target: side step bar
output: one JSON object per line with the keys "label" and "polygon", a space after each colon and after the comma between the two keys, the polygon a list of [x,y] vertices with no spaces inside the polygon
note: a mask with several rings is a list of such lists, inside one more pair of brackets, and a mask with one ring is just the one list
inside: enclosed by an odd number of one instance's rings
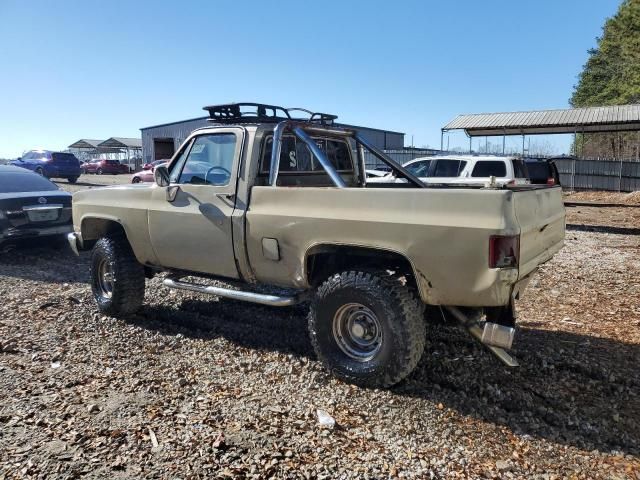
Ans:
{"label": "side step bar", "polygon": [[[518,367],[519,365],[518,361],[507,352],[504,348],[492,345],[487,342],[488,335],[480,327],[475,319],[470,318],[462,312],[456,307],[446,306],[445,308],[466,328],[472,336],[487,348],[500,360],[506,365],[510,367]],[[510,331],[511,341],[513,338],[513,331]],[[497,324],[491,324],[492,326]]]}
{"label": "side step bar", "polygon": [[205,294],[265,305],[279,307],[283,307],[295,305],[305,300],[304,294],[289,296],[282,296],[263,294],[220,287],[210,286],[183,281],[176,277],[169,276],[162,283],[169,288],[187,290]]}

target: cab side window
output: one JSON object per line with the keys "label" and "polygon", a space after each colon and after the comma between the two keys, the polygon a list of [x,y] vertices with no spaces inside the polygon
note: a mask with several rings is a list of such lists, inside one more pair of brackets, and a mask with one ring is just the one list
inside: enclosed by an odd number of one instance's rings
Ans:
{"label": "cab side window", "polygon": [[189,148],[185,149],[176,162],[171,172],[171,183],[186,184],[194,184],[220,186],[224,186],[230,183],[236,152],[236,135],[232,133],[199,135],[191,144]]}

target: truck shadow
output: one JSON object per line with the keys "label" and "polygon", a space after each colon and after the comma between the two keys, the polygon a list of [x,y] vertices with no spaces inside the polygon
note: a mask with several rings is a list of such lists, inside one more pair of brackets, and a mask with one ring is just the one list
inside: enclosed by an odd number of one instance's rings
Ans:
{"label": "truck shadow", "polygon": [[[513,352],[522,365],[517,369],[507,369],[458,327],[449,325],[433,325],[428,328],[428,345],[419,366],[409,378],[391,390],[400,398],[417,397],[477,420],[507,427],[516,435],[536,437],[584,449],[604,452],[619,451],[634,455],[640,455],[640,346],[608,339],[534,328],[521,328]],[[208,302],[197,300],[184,300],[177,305],[179,312],[165,306],[146,306],[142,312],[128,321],[171,335],[181,334],[202,339],[223,338],[240,346],[260,350],[269,350],[314,358],[306,327],[307,305],[284,309],[278,309],[230,301]],[[242,305],[242,316],[238,315],[238,305]]]}
{"label": "truck shadow", "polygon": [[504,366],[487,351],[457,327],[440,325],[429,328],[429,344],[417,369],[408,380],[394,389],[395,393],[428,399],[480,420],[508,427],[514,434],[538,437],[587,450],[609,452],[614,450],[636,455],[640,453],[640,345],[573,333],[532,328],[520,328],[513,352],[522,366],[512,369]]}

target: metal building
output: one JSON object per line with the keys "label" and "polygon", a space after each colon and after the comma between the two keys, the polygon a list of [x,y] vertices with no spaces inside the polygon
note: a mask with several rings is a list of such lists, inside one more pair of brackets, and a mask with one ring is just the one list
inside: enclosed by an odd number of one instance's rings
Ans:
{"label": "metal building", "polygon": [[[186,120],[141,128],[142,142],[142,155],[145,163],[162,159],[170,158],[192,131],[198,128],[212,125],[208,120],[210,116],[205,116]],[[391,149],[402,149],[404,145],[404,133],[365,127],[336,123],[336,125],[355,129],[367,140],[372,143],[378,148],[386,150]]]}

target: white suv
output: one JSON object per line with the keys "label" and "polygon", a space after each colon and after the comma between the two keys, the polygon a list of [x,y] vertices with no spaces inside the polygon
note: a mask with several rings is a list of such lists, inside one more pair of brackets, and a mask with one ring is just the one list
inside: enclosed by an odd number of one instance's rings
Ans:
{"label": "white suv", "polygon": [[[417,158],[406,163],[404,167],[421,179],[424,183],[431,184],[485,185],[491,181],[491,177],[495,177],[495,184],[499,186],[506,185],[530,184],[524,160],[514,157],[463,155],[448,155],[446,156],[434,156]],[[367,184],[398,182],[404,182],[404,179],[397,179],[392,173],[384,177],[367,179]]]}

